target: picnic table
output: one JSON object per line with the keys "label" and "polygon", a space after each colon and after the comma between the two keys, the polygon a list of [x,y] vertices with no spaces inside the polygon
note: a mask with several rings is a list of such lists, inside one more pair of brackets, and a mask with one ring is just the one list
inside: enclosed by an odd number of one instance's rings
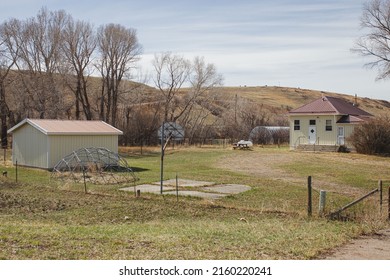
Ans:
{"label": "picnic table", "polygon": [[233,143],[233,147],[234,151],[236,149],[250,149],[253,145],[254,144],[250,141],[240,140],[242,141],[236,142],[238,143]]}

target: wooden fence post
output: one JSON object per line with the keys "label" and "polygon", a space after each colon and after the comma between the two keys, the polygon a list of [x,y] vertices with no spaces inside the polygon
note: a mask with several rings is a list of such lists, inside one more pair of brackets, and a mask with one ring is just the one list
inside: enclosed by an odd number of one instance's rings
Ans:
{"label": "wooden fence post", "polygon": [[390,221],[390,186],[388,189],[388,218]]}
{"label": "wooden fence post", "polygon": [[319,215],[322,216],[323,216],[325,210],[326,200],[326,191],[322,190],[320,190],[319,208]]}
{"label": "wooden fence post", "polygon": [[18,181],[18,161],[16,160],[15,166],[16,164],[15,176],[16,184]]}
{"label": "wooden fence post", "polygon": [[178,175],[176,172],[176,194],[177,202],[179,200],[179,196],[178,187],[179,186],[178,183]]}
{"label": "wooden fence post", "polygon": [[312,215],[312,177],[310,176],[308,176],[308,216],[311,217]]}
{"label": "wooden fence post", "polygon": [[87,194],[87,190],[86,179],[86,175],[85,171],[86,167],[84,165],[83,168],[83,176],[84,188],[85,194]]}
{"label": "wooden fence post", "polygon": [[382,213],[383,199],[383,185],[382,180],[379,180],[378,182],[378,186],[380,197],[380,213],[382,217]]}

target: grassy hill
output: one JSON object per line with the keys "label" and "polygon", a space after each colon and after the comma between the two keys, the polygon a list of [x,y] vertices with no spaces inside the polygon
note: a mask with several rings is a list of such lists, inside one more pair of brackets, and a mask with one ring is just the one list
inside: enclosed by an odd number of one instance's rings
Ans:
{"label": "grassy hill", "polygon": [[[247,103],[257,104],[273,114],[281,115],[285,114],[289,111],[321,97],[322,95],[333,96],[347,100],[353,103],[357,103],[360,108],[376,116],[385,115],[390,114],[390,102],[388,101],[357,97],[355,101],[355,96],[318,90],[273,86],[241,86],[239,87],[221,87],[216,89],[220,97],[211,99],[210,107],[221,111],[232,108],[228,103],[233,104],[238,101],[243,101]],[[25,80],[23,84],[18,75],[20,72],[12,70],[5,85],[6,98],[9,109],[16,115],[20,115],[24,119],[26,110],[35,110],[35,104],[30,101],[26,101],[26,98],[39,99],[34,96],[42,93],[33,90],[27,94],[24,86],[34,84],[34,80],[28,75],[24,77]],[[158,89],[150,85],[145,84],[128,80],[124,80],[122,84],[122,92],[119,101],[119,107],[125,107],[129,105],[136,106],[161,102],[163,99]],[[73,114],[74,109],[74,95],[71,91],[68,85],[75,87],[74,82],[70,76],[63,77],[59,75],[55,77],[57,90],[62,93],[64,106],[64,112],[57,113],[54,117],[60,118],[64,118],[68,117],[69,113]],[[100,108],[101,88],[101,78],[97,77],[89,77],[88,83],[90,103],[92,107],[94,118],[98,118]],[[184,88],[181,93],[186,93],[190,89]],[[27,105],[21,107],[25,102]],[[48,114],[46,117],[53,117]]]}
{"label": "grassy hill", "polygon": [[[271,86],[259,86],[249,87],[218,87],[211,93],[188,107],[188,88],[183,88],[175,97],[171,104],[176,116],[182,116],[176,121],[186,129],[190,142],[202,141],[202,139],[219,138],[242,139],[247,138],[249,133],[257,125],[288,126],[288,112],[324,95],[336,96],[357,104],[361,108],[375,116],[390,115],[390,102],[382,100],[357,97],[349,95],[307,89]],[[90,112],[91,118],[97,120],[102,118],[110,122],[112,118],[106,118],[109,111],[108,93],[102,95],[101,78],[89,76],[87,85],[89,101],[79,105],[79,115],[74,91],[78,86],[73,76],[55,76],[53,87],[47,88],[50,83],[42,82],[38,78],[28,74],[14,71],[10,73],[5,88],[5,96],[7,112],[7,128],[12,127],[25,118],[69,119],[86,118],[83,108],[88,108],[84,111]],[[164,117],[164,97],[158,89],[147,84],[128,81],[123,81],[120,88],[116,113],[116,121],[112,124],[124,132],[122,145],[155,145],[157,140],[156,132]],[[182,108],[192,108],[181,115]]]}
{"label": "grassy hill", "polygon": [[357,105],[362,109],[376,116],[386,115],[390,113],[390,102],[383,100],[378,100],[374,99],[357,97],[349,95],[315,90],[297,88],[269,86],[259,86],[255,87],[224,87],[219,90],[232,98],[236,95],[240,98],[244,98],[256,103],[271,107],[278,111],[287,113],[289,110],[294,109],[321,97],[323,95],[341,98],[350,102],[355,103],[357,100]]}

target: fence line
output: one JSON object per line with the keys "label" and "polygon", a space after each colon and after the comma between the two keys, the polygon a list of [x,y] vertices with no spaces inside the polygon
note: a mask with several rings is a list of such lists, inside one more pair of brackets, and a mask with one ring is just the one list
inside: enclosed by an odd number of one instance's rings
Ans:
{"label": "fence line", "polygon": [[[388,189],[388,197],[387,201],[384,201],[383,194],[383,187],[382,180],[378,180],[378,188],[375,189],[371,191],[365,195],[353,201],[342,207],[338,210],[329,214],[327,217],[331,219],[334,219],[339,217],[342,212],[362,201],[375,194],[379,192],[379,201],[381,216],[382,214],[383,205],[387,203],[388,205],[388,220],[390,220],[390,186]],[[308,203],[307,208],[308,216],[311,217],[312,215],[312,176],[308,176],[307,184],[308,186]],[[325,201],[322,201],[323,205],[325,205]],[[325,193],[324,196],[325,198]]]}
{"label": "fence line", "polygon": [[380,191],[379,188],[373,190],[367,194],[346,205],[335,212],[332,213],[328,216],[332,219],[339,217],[340,214],[345,210],[351,207],[369,197],[374,194]]}

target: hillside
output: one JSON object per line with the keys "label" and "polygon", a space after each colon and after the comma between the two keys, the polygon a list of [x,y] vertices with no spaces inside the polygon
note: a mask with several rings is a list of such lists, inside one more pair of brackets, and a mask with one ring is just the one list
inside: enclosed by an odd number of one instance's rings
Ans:
{"label": "hillside", "polygon": [[[263,106],[267,110],[275,114],[284,114],[293,109],[303,105],[324,95],[338,97],[349,101],[355,103],[355,96],[344,94],[307,89],[273,86],[242,86],[238,87],[221,87],[217,89],[219,97],[208,100],[218,104],[209,104],[213,107],[219,108],[222,110],[226,109],[226,104],[232,104],[238,101],[243,101],[256,104]],[[41,92],[33,89],[29,95],[24,87],[35,83],[28,77],[24,77],[26,80],[22,85],[21,80],[18,76],[19,71],[11,71],[9,78],[10,82],[5,83],[8,107],[15,114],[21,116],[16,119],[23,119],[26,111],[31,110],[37,110],[31,100],[28,100],[29,105],[19,108],[21,103],[26,103],[26,97],[34,99]],[[121,95],[119,102],[119,107],[125,107],[130,104],[134,106],[153,103],[162,101],[161,96],[157,88],[147,84],[126,80],[124,80],[122,86],[123,93]],[[385,115],[390,113],[390,102],[383,100],[379,100],[367,98],[357,97],[357,104],[363,109],[376,116]],[[101,78],[90,76],[88,81],[92,110],[94,113],[94,118],[98,118],[101,93]],[[66,110],[74,111],[74,95],[69,87],[72,76],[67,76],[64,83],[63,78],[57,75],[55,85],[62,94],[66,101],[61,104],[67,106]],[[54,116],[56,118],[63,118],[62,114],[57,115],[58,111]],[[188,92],[189,88],[183,88],[182,93]],[[221,108],[221,102],[225,104]],[[65,117],[69,118],[68,113]],[[32,112],[33,117],[36,117]]]}
{"label": "hillside", "polygon": [[[296,88],[282,87],[259,86],[257,87],[224,87],[220,89],[223,94],[228,94],[232,99],[236,95],[240,98],[248,99],[256,103],[275,108],[279,111],[283,111],[287,113],[290,110],[296,108],[319,98],[323,95],[336,97],[344,99],[352,103],[355,103],[355,96],[348,95],[344,94],[313,90]],[[358,107],[376,116],[378,116],[390,114],[390,102],[383,100],[357,97],[356,99]]]}
{"label": "hillside", "polygon": [[318,98],[323,95],[339,97],[349,101],[375,116],[390,115],[390,102],[382,100],[356,97],[349,95],[307,89],[271,86],[239,87],[220,87],[212,90],[193,101],[188,94],[191,89],[183,88],[170,102],[166,108],[165,98],[157,88],[146,84],[123,80],[120,87],[115,108],[106,91],[102,91],[102,82],[100,77],[87,77],[86,82],[88,101],[81,93],[75,98],[76,89],[80,89],[74,76],[68,75],[56,75],[52,77],[43,75],[37,77],[27,72],[12,71],[8,77],[5,86],[4,96],[5,104],[2,108],[5,119],[1,135],[6,135],[7,128],[14,126],[25,118],[68,119],[86,119],[87,115],[96,120],[103,119],[121,130],[125,133],[121,139],[121,145],[153,145],[157,143],[156,131],[160,127],[164,117],[164,113],[169,112],[168,119],[176,119],[179,124],[184,127],[190,143],[200,142],[206,139],[226,138],[235,139],[246,138],[254,127],[263,125],[280,126],[288,126],[288,112]]}

